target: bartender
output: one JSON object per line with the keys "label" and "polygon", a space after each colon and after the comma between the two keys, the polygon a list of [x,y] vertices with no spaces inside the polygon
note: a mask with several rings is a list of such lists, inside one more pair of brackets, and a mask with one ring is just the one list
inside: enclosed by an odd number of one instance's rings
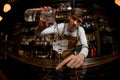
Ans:
{"label": "bartender", "polygon": [[[63,41],[65,41],[69,43],[64,46],[67,47],[62,53],[58,54],[56,54],[56,57],[64,59],[56,66],[56,70],[60,70],[65,66],[69,68],[75,68],[75,69],[79,68],[83,65],[84,61],[88,54],[88,45],[86,36],[84,28],[79,25],[83,22],[82,16],[83,18],[83,10],[79,8],[74,8],[70,13],[68,17],[69,21],[68,23],[61,23],[57,24],[55,21],[54,17],[51,17],[50,19],[50,15],[49,18],[46,18],[48,15],[45,15],[45,14],[40,17],[40,19],[37,29],[35,31],[36,35],[39,36],[44,36],[48,34],[53,34],[53,33],[57,34],[59,40],[57,40],[58,42]],[[79,52],[75,54],[74,53],[75,48],[76,44],[79,41],[81,45],[80,52]],[[41,11],[48,12],[49,12],[53,9],[50,7],[43,7],[42,6]],[[48,25],[52,19],[53,23],[53,24],[49,26]]]}

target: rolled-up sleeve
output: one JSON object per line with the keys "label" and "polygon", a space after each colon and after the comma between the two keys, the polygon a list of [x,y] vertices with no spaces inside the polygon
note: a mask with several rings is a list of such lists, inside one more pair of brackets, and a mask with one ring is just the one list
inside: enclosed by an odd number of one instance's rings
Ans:
{"label": "rolled-up sleeve", "polygon": [[86,58],[88,55],[88,50],[89,52],[87,40],[86,36],[85,31],[82,27],[79,27],[79,37],[81,45],[81,49],[80,53],[84,54]]}

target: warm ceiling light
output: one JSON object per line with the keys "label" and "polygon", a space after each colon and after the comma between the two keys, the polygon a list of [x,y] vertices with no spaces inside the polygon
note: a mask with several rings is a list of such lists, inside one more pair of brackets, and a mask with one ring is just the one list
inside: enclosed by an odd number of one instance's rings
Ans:
{"label": "warm ceiling light", "polygon": [[115,5],[116,3],[119,7],[120,5],[120,0],[115,0]]}
{"label": "warm ceiling light", "polygon": [[9,4],[5,4],[3,8],[3,11],[6,12],[10,11],[11,9],[11,5]]}
{"label": "warm ceiling light", "polygon": [[0,17],[0,21],[2,21],[3,17],[1,15]]}

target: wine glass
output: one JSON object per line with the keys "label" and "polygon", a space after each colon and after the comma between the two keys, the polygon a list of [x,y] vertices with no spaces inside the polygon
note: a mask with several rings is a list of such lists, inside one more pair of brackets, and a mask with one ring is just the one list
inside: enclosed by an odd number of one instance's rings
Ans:
{"label": "wine glass", "polygon": [[52,46],[53,44],[53,50],[55,50],[59,56],[59,59],[61,59],[61,56],[60,56],[63,52],[64,50],[68,50],[68,40],[64,40],[66,39],[62,40],[58,40],[54,42],[53,42]]}

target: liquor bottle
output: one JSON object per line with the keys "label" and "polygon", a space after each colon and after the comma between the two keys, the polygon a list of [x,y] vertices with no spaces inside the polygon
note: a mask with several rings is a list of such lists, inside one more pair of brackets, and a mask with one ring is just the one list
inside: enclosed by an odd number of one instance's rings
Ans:
{"label": "liquor bottle", "polygon": [[[39,16],[43,15],[47,16],[46,17],[44,17],[48,19],[54,16],[55,15],[55,11],[57,10],[53,9],[49,10],[51,11],[42,11],[41,8],[30,8],[32,9],[27,9],[24,13],[24,20],[27,22],[33,22],[38,21],[42,18]],[[50,19],[50,21],[51,21],[51,20]]]}
{"label": "liquor bottle", "polygon": [[90,54],[91,52],[91,57],[96,57],[96,49],[95,45],[91,45]]}

